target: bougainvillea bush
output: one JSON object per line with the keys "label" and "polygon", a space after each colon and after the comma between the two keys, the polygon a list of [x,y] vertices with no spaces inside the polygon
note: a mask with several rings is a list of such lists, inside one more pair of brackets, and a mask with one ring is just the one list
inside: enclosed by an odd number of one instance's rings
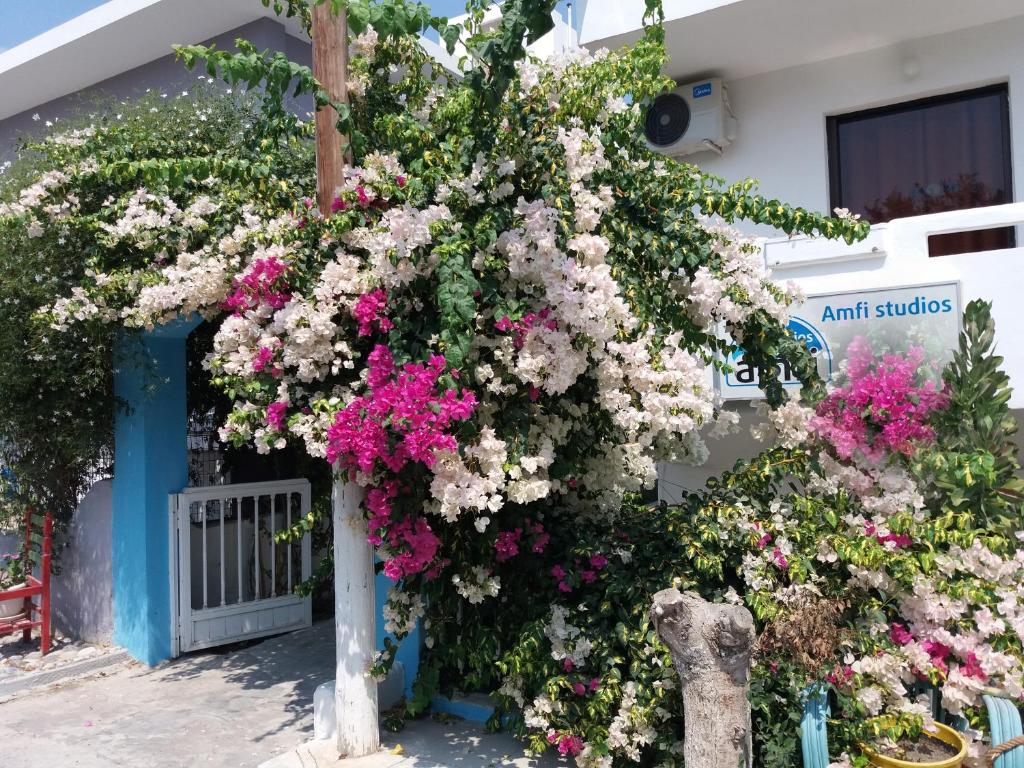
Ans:
{"label": "bougainvillea bush", "polygon": [[[57,401],[37,439],[20,422],[9,443],[21,450],[84,431],[86,414],[101,435],[110,430],[109,382],[116,334],[120,328],[147,330],[195,313],[218,326],[206,369],[235,405],[222,428],[223,439],[269,452],[295,441],[366,488],[370,535],[400,590],[453,589],[470,606],[497,595],[517,546],[543,552],[546,536],[617,511],[623,494],[651,486],[657,459],[700,460],[704,450],[699,433],[729,414],[717,409],[710,377],[722,323],[757,361],[792,353],[804,374],[814,368],[784,327],[790,294],[766,279],[759,250],[725,223],[741,217],[790,231],[857,238],[865,225],[806,213],[754,195],[751,182],[732,186],[649,152],[641,135],[642,103],[669,85],[659,74],[665,55],[656,23],[635,47],[615,53],[576,51],[545,63],[521,59],[524,41],[550,26],[551,3],[510,3],[496,32],[483,33],[478,12],[468,21],[467,42],[480,58],[458,81],[428,59],[415,42],[420,7],[397,3],[384,10],[412,15],[401,25],[378,13],[380,31],[353,16],[351,105],[337,105],[355,157],[328,213],[312,204],[311,125],[284,110],[286,89],[332,104],[304,68],[244,44],[238,55],[196,47],[181,50],[188,64],[202,57],[234,86],[260,86],[257,113],[227,110],[238,125],[208,127],[213,114],[184,104],[149,107],[155,125],[134,109],[131,122],[107,115],[82,129],[60,131],[30,146],[31,172],[17,169],[28,185],[8,185],[0,220],[10,272],[60,256],[19,305],[25,330],[11,330],[10,348],[30,343],[40,358],[30,390]],[[406,630],[423,603],[395,593],[395,629]],[[781,397],[773,366],[766,366],[764,384]],[[34,395],[18,390],[11,399],[31,404]],[[78,364],[83,345],[93,351],[87,366]],[[149,138],[134,126],[153,125]]]}
{"label": "bougainvillea bush", "polygon": [[[179,51],[189,65],[202,60],[235,91],[195,101],[192,94],[127,106],[32,142],[3,184],[0,237],[6,365],[26,367],[0,376],[5,398],[24,410],[4,423],[0,446],[24,497],[58,501],[67,513],[110,436],[114,410],[109,386],[115,366],[145,364],[131,354],[133,337],[194,314],[217,328],[204,368],[232,405],[221,431],[223,440],[269,453],[295,444],[364,488],[368,535],[394,584],[385,613],[388,629],[401,636],[432,606],[424,626],[429,659],[412,710],[461,670],[463,686],[485,689],[499,677],[495,663],[525,623],[551,614],[575,590],[602,579],[614,552],[571,553],[586,532],[614,529],[625,496],[653,486],[657,461],[700,461],[706,452],[702,434],[730,428],[735,415],[716,404],[711,374],[723,354],[742,343],[774,405],[785,400],[775,367],[782,355],[813,390],[814,361],[785,328],[792,291],[768,280],[759,247],[730,227],[741,219],[788,231],[854,240],[867,230],[861,221],[815,215],[757,195],[752,181],[732,185],[649,151],[641,127],[644,102],[672,85],[659,74],[666,58],[655,4],[641,41],[622,51],[570,51],[544,63],[525,57],[524,44],[550,28],[553,3],[509,0],[494,31],[482,27],[482,6],[474,6],[462,33],[471,57],[458,79],[429,59],[415,41],[432,24],[451,42],[451,27],[416,4],[397,2],[348,5],[353,34],[350,105],[324,93],[307,69],[240,42],[239,54],[192,46]],[[312,124],[288,110],[288,94],[336,109],[353,158],[328,212],[314,205]],[[585,680],[586,658],[567,623],[548,632],[564,645],[559,662],[584,692],[631,711],[630,698],[650,693],[604,683],[601,669]],[[569,728],[543,739],[585,761],[602,743],[592,732]],[[66,473],[48,475],[31,462],[42,454]],[[381,674],[394,653],[391,645],[374,671]],[[487,627],[472,642],[458,632]],[[623,594],[637,606],[645,591]]]}
{"label": "bougainvillea bush", "polygon": [[[505,646],[498,666],[500,710],[535,749],[577,754],[580,765],[678,765],[682,728],[681,704],[675,670],[647,618],[653,593],[671,584],[716,601],[743,602],[756,617],[758,635],[751,699],[754,710],[755,764],[775,768],[799,764],[799,722],[806,689],[824,685],[834,700],[829,738],[836,766],[866,764],[857,744],[916,731],[936,714],[930,695],[945,712],[968,719],[974,759],[979,758],[986,723],[980,695],[991,689],[1018,701],[1024,694],[1024,564],[1013,418],[1007,410],[1008,382],[991,350],[993,328],[986,304],[969,306],[959,352],[941,374],[916,351],[874,353],[862,342],[837,385],[815,410],[792,402],[773,412],[765,432],[775,432],[779,444],[670,508],[629,505],[616,520],[581,533],[538,578],[532,595],[545,595],[552,603]],[[489,636],[487,627],[459,630],[464,637]],[[443,670],[454,666],[455,655],[442,653]],[[872,717],[894,716],[885,729]],[[834,439],[838,428],[854,438]]]}

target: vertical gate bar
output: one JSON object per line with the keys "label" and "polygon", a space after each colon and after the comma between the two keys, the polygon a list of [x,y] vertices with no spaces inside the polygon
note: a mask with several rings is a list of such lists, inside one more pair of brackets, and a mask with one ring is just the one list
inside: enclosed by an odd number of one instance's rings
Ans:
{"label": "vertical gate bar", "polygon": [[221,499],[220,514],[220,539],[219,543],[220,547],[220,561],[219,565],[220,577],[220,606],[226,605],[225,548],[225,521],[228,499]]}
{"label": "vertical gate bar", "polygon": [[209,500],[204,500],[201,505],[202,515],[202,545],[203,559],[202,565],[203,587],[203,593],[202,606],[204,610],[208,607],[208,578],[207,569],[208,563],[207,540],[207,511]]}
{"label": "vertical gate bar", "polygon": [[253,495],[254,507],[254,540],[255,562],[255,579],[254,592],[255,600],[260,600],[260,574],[259,541],[259,495]]}
{"label": "vertical gate bar", "polygon": [[276,597],[276,551],[277,543],[275,539],[276,529],[277,501],[278,496],[275,492],[271,497],[271,536],[270,540],[271,544],[271,597]]}
{"label": "vertical gate bar", "polygon": [[[294,546],[294,542],[289,541],[287,548],[287,586],[288,594],[292,595],[292,550]],[[291,506],[292,493],[286,493],[286,516],[288,529],[292,524]]]}
{"label": "vertical gate bar", "polygon": [[[308,580],[311,576],[311,533],[307,532],[301,540],[301,574],[303,581]],[[310,486],[307,484],[300,493],[300,512],[303,518],[309,514],[311,503],[311,493]]]}
{"label": "vertical gate bar", "polygon": [[244,601],[243,578],[243,571],[242,562],[243,558],[242,541],[242,509],[240,503],[233,499],[233,504],[236,516],[236,538],[237,542],[236,551],[237,578],[238,584],[238,594],[237,603],[240,604]]}

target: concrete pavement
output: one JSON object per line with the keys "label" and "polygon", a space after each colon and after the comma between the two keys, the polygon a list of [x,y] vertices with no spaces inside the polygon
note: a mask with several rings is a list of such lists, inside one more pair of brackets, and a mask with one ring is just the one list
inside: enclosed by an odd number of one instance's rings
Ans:
{"label": "concrete pavement", "polygon": [[256,766],[312,737],[312,697],[315,686],[332,676],[334,647],[333,624],[324,621],[307,630],[270,639],[248,647],[191,655],[150,669],[134,663],[104,670],[97,676],[69,681],[21,695],[0,705],[0,740],[5,768],[175,768]]}
{"label": "concrete pavement", "polygon": [[317,685],[333,677],[334,653],[333,622],[325,621],[304,630],[243,647],[189,655],[151,669],[135,663],[108,666],[87,677],[61,681],[44,688],[19,693],[0,705],[0,751],[4,768],[278,768],[490,768],[494,766],[557,766],[558,760],[532,761],[522,757],[522,746],[508,735],[484,733],[478,724],[449,719],[415,721],[399,734],[384,734],[385,752],[362,760],[338,761],[329,742],[313,742],[313,692]]}

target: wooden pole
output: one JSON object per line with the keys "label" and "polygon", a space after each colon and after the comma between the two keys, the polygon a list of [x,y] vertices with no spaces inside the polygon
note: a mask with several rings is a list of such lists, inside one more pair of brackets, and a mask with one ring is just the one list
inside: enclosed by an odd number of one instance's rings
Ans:
{"label": "wooden pole", "polygon": [[[347,83],[348,67],[347,18],[345,7],[340,8],[338,15],[332,13],[330,0],[325,1],[313,7],[312,14],[312,68],[314,76],[336,102],[348,103]],[[344,179],[344,171],[347,161],[343,148],[347,140],[337,130],[338,115],[333,108],[318,109],[315,117],[316,139],[317,193],[318,206],[323,216],[329,216],[336,191]]]}
{"label": "wooden pole", "polygon": [[[358,486],[336,477],[332,495],[334,534],[334,567],[336,646],[335,709],[337,724],[337,746],[340,757],[361,757],[379,751],[377,683],[367,674],[375,655],[375,604],[373,551],[367,539],[367,526],[361,507],[364,491]],[[313,47],[312,66],[314,76],[335,101],[347,104],[348,40],[345,7],[335,16],[329,0],[313,6],[312,27]],[[336,191],[344,179],[344,169],[349,159],[343,150],[346,140],[337,129],[337,112],[330,108],[316,110],[317,203],[322,215],[329,218]]]}

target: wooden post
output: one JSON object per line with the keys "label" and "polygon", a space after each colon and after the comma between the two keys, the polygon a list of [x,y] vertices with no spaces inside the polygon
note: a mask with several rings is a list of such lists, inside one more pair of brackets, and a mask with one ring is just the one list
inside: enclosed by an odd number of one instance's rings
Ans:
{"label": "wooden post", "polygon": [[51,641],[51,599],[50,594],[51,584],[53,521],[52,516],[47,512],[44,523],[44,533],[41,566],[41,576],[42,592],[40,597],[41,627],[40,652],[44,656],[49,652]]}
{"label": "wooden post", "polygon": [[[346,10],[343,6],[337,15],[332,13],[330,0],[326,0],[312,8],[312,35],[313,39],[312,68],[314,76],[335,101],[347,104],[348,55]],[[347,141],[337,130],[338,115],[333,108],[317,109],[315,117],[317,180],[317,202],[321,214],[329,217],[336,190],[343,182],[346,159],[343,149]]]}
{"label": "wooden post", "polygon": [[[361,507],[364,491],[358,486],[336,477],[333,490],[335,614],[336,637],[335,711],[337,722],[337,746],[340,757],[361,757],[379,751],[377,684],[368,674],[375,655],[375,607],[373,551],[367,539],[367,526]],[[347,103],[348,42],[346,13],[343,6],[337,15],[332,13],[330,0],[313,6],[312,28],[313,44],[312,66],[314,76],[336,102]],[[337,112],[327,107],[316,111],[317,203],[322,216],[329,217],[337,188],[342,184],[347,160],[344,150],[346,140],[337,129]]]}
{"label": "wooden post", "polygon": [[[29,507],[25,510],[24,519],[24,528],[25,532],[24,547],[21,554],[22,560],[22,564],[26,578],[31,572],[32,567],[31,558],[31,553],[32,541],[31,537],[33,508]],[[23,611],[28,619],[32,619],[32,599],[30,595],[24,598]],[[22,636],[23,642],[29,642],[31,638],[31,626],[23,630]],[[25,578],[26,586],[30,586],[30,580]]]}

